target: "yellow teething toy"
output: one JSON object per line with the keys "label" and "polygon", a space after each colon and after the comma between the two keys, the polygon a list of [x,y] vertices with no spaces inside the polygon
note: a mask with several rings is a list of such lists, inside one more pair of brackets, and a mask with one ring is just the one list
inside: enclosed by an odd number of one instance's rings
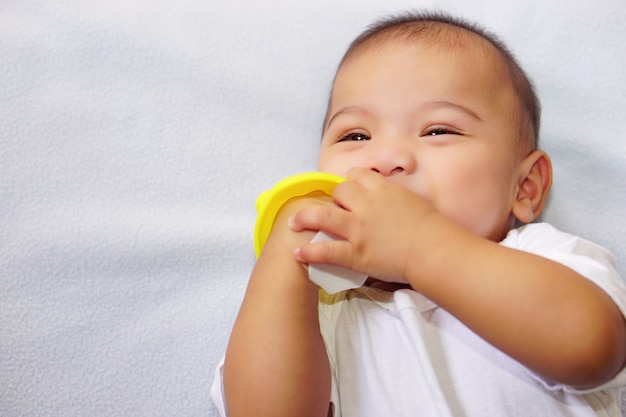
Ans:
{"label": "yellow teething toy", "polygon": [[315,191],[321,191],[329,195],[331,195],[336,185],[346,180],[344,178],[331,174],[319,172],[308,172],[290,176],[278,182],[269,190],[265,191],[259,195],[256,201],[257,217],[254,233],[254,245],[255,253],[258,258],[272,228],[276,216],[282,205],[292,198],[305,195]]}
{"label": "yellow teething toy", "polygon": [[[306,195],[312,192],[319,191],[331,195],[335,187],[346,179],[331,174],[318,172],[309,172],[294,175],[279,181],[273,188],[260,194],[256,202],[256,206],[258,214],[254,234],[254,243],[255,253],[258,258],[274,223],[275,218],[283,204],[294,197]],[[330,294],[362,286],[368,275],[333,265],[319,264],[310,264],[308,267],[309,279]],[[336,239],[320,230],[311,242],[317,242]]]}

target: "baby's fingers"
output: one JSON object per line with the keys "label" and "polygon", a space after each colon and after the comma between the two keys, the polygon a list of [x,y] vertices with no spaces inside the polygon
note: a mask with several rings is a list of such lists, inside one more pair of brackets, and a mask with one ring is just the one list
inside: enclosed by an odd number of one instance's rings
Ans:
{"label": "baby's fingers", "polygon": [[346,237],[347,222],[349,213],[342,209],[336,206],[313,206],[304,209],[289,218],[288,223],[289,227],[294,231],[313,230],[317,231],[321,230],[335,236]]}
{"label": "baby's fingers", "polygon": [[[309,264],[326,264],[349,268],[352,266],[352,248],[349,242],[338,237],[329,239],[326,235],[320,233],[312,242],[304,245],[294,251],[294,255],[299,262]],[[317,238],[322,235],[320,239]]]}

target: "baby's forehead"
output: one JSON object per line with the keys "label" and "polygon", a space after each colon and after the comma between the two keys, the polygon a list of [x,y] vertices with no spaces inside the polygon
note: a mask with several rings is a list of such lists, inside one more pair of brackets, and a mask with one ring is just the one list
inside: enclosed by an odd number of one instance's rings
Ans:
{"label": "baby's forehead", "polygon": [[[351,48],[345,56],[338,69],[331,94],[331,99],[338,82],[343,83],[345,76],[352,77],[345,72],[351,72],[355,65],[362,71],[367,71],[367,56],[387,60],[386,53],[394,54],[393,50],[403,50],[402,54],[413,49],[416,51],[415,58],[420,65],[428,66],[447,65],[446,61],[458,68],[464,67],[463,75],[457,82],[470,82],[476,86],[490,91],[496,95],[515,96],[515,89],[511,82],[505,59],[489,41],[470,31],[441,23],[437,23],[437,27],[428,30],[407,32],[398,30],[382,32]],[[443,61],[429,61],[420,51],[426,50],[446,57]]]}
{"label": "baby's forehead", "polygon": [[[413,78],[418,78],[425,74],[437,74],[442,86],[446,84],[448,89],[479,92],[477,97],[490,103],[494,103],[509,116],[518,111],[519,104],[510,78],[507,73],[504,57],[499,56],[498,50],[485,39],[470,31],[445,27],[431,32],[407,33],[384,33],[359,45],[350,52],[342,62],[335,79],[330,99],[330,105],[336,104],[335,98],[344,97],[346,92],[352,93],[360,89],[354,90],[355,74],[369,73],[372,62],[385,62],[386,72],[396,74],[395,70],[406,65],[404,73],[412,64],[407,64],[404,57],[414,57],[417,66],[436,68],[434,72],[430,70],[414,73],[409,70]],[[395,61],[396,56],[403,57]],[[423,84],[423,80],[416,83]]]}
{"label": "baby's forehead", "polygon": [[[393,55],[400,49],[403,56],[412,56],[411,50],[415,50],[415,60],[424,66],[451,65],[461,69],[464,76],[457,79],[458,82],[471,82],[477,86],[496,92],[510,94],[514,89],[507,71],[506,60],[492,44],[486,39],[473,32],[442,23],[437,23],[440,28],[432,28],[427,31],[418,31],[404,32],[399,30],[382,32],[351,48],[342,61],[336,74],[335,83],[352,78],[347,72],[351,72],[356,66],[361,71],[367,71],[368,59],[373,59],[388,61],[388,53]],[[441,55],[445,57],[443,61],[428,58],[433,50],[436,56]],[[426,56],[421,52],[427,50]]]}

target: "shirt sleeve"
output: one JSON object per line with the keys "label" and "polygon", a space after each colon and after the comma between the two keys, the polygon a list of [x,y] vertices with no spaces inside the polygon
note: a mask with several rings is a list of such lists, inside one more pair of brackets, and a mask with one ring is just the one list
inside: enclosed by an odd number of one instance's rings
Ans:
{"label": "shirt sleeve", "polygon": [[216,368],[213,381],[210,392],[214,405],[218,411],[220,417],[225,417],[227,416],[225,408],[225,405],[223,389],[223,372],[224,358],[222,358]]}

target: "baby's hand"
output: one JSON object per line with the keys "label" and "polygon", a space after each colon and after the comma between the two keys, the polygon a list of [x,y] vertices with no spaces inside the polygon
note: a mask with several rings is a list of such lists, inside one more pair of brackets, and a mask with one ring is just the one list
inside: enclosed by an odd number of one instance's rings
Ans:
{"label": "baby's hand", "polygon": [[288,227],[288,219],[298,212],[307,208],[325,206],[334,206],[331,197],[324,193],[320,192],[314,192],[307,195],[295,197],[289,200],[281,207],[276,216],[270,233],[263,249],[263,253],[267,250],[283,249],[287,251],[291,254],[295,249],[312,240],[316,232],[315,230],[304,230],[294,231]]}
{"label": "baby's hand", "polygon": [[335,205],[317,205],[300,210],[288,221],[293,231],[312,230],[321,230],[345,239],[327,242],[311,243],[306,242],[295,251],[297,260],[303,263],[324,263],[345,267],[385,281],[407,282],[407,270],[416,259],[415,250],[425,246],[419,240],[427,237],[420,235],[420,227],[429,216],[437,213],[431,204],[414,193],[385,179],[382,175],[366,169],[355,168],[348,173],[348,181],[340,184],[336,187],[332,197]]}

